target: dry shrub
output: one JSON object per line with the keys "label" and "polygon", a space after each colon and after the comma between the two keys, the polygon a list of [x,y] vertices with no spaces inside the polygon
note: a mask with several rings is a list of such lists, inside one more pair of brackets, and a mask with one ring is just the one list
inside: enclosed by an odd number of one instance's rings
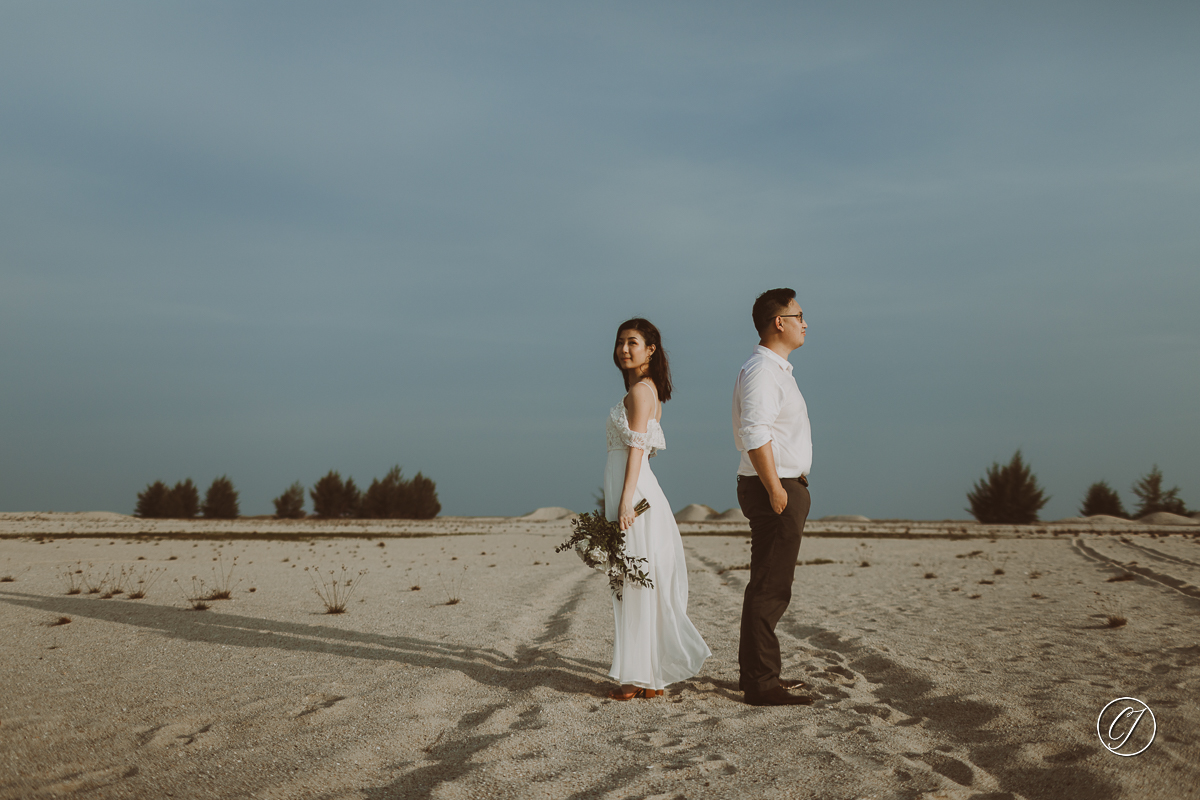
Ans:
{"label": "dry shrub", "polygon": [[331,569],[325,575],[316,567],[305,567],[304,571],[308,573],[312,582],[314,591],[321,599],[326,609],[325,614],[338,614],[345,613],[349,599],[367,571],[366,569],[361,570],[355,575],[350,575],[347,567],[343,564],[339,573]]}

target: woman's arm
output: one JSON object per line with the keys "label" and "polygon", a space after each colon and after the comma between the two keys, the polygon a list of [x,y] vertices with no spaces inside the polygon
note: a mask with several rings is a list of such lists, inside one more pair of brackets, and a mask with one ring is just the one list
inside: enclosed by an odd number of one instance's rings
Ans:
{"label": "woman's arm", "polygon": [[[621,530],[629,530],[635,519],[633,499],[639,475],[643,452],[641,448],[630,446],[623,486],[618,508],[618,523]],[[648,422],[654,409],[654,401],[653,390],[640,382],[634,386],[624,400],[630,429],[635,432],[644,433],[648,431]]]}

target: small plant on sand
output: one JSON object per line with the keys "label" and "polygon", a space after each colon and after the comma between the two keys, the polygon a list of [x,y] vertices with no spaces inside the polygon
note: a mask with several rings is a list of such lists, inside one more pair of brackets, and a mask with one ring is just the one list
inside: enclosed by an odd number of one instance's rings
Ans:
{"label": "small plant on sand", "polygon": [[213,568],[214,583],[207,595],[202,597],[203,600],[211,601],[216,600],[227,600],[232,598],[233,590],[241,582],[241,578],[235,583],[231,583],[233,573],[237,565],[237,555],[233,559],[228,572],[224,569],[223,554],[218,557],[218,567]]}
{"label": "small plant on sand", "polygon": [[173,579],[185,601],[189,606],[191,610],[198,611],[207,611],[211,606],[205,601],[206,589],[204,581],[196,576],[192,576],[192,591],[189,595],[183,588],[178,579]]}
{"label": "small plant on sand", "polygon": [[33,567],[28,566],[23,570],[17,573],[7,572],[0,576],[0,583],[14,582],[21,576],[28,572]]}
{"label": "small plant on sand", "polygon": [[75,595],[80,594],[83,588],[83,571],[81,562],[77,562],[76,564],[62,568],[59,574],[60,579],[64,585],[64,594],[69,595]]}
{"label": "small plant on sand", "polygon": [[1120,598],[1105,596],[1099,592],[1095,592],[1097,598],[1094,605],[1098,612],[1092,616],[1097,616],[1103,619],[1105,627],[1116,628],[1126,625],[1128,621]]}
{"label": "small plant on sand", "polygon": [[124,566],[113,565],[107,569],[99,585],[104,589],[100,599],[110,599],[115,596],[124,593],[132,574],[132,569],[128,569]]}
{"label": "small plant on sand", "polygon": [[305,567],[304,571],[308,573],[313,585],[313,590],[323,602],[327,614],[344,614],[349,600],[367,570],[362,568],[356,575],[351,575],[347,567],[343,564],[339,573],[331,569],[326,574],[314,567]]}
{"label": "small plant on sand", "polygon": [[145,598],[148,592],[161,577],[166,572],[166,568],[154,568],[144,567],[136,574],[131,573],[131,579],[135,581],[132,585],[133,587],[127,594],[127,598],[133,600],[141,599]]}
{"label": "small plant on sand", "polygon": [[[460,579],[452,576],[448,584],[442,577],[440,572],[438,574],[439,580],[441,581],[443,590],[447,597],[445,605],[455,605],[461,602],[461,584]],[[464,572],[467,567],[464,566]]]}
{"label": "small plant on sand", "polygon": [[934,579],[938,576],[935,573],[931,572],[927,572],[923,575],[924,579]]}

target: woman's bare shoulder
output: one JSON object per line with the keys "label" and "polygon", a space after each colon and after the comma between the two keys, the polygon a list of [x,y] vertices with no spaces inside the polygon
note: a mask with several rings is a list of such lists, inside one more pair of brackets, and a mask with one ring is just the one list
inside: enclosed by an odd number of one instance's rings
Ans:
{"label": "woman's bare shoulder", "polygon": [[644,410],[648,413],[653,409],[656,397],[653,390],[648,384],[643,381],[635,384],[627,393],[623,401],[627,411],[632,412],[639,409]]}

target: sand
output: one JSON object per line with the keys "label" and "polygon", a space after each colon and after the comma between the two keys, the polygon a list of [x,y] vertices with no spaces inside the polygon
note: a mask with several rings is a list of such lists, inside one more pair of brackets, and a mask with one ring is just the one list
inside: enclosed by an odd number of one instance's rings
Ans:
{"label": "sand", "polygon": [[[663,698],[620,703],[606,699],[612,630],[611,603],[603,578],[552,547],[567,535],[568,522],[492,518],[406,523],[186,523],[57,515],[0,515],[0,587],[0,797],[512,798],[1067,798],[1195,798],[1200,779],[1200,543],[1191,530],[1140,526],[975,526],[965,523],[814,523],[801,548],[791,608],[778,627],[787,675],[810,682],[813,707],[752,708],[736,692],[737,625],[750,548],[737,523],[683,524],[691,590],[689,613],[715,653],[698,677],[670,687]],[[1103,749],[1094,730],[1100,708],[1122,695],[1143,699],[1156,714],[1157,739],[1142,755],[1123,759]],[[66,571],[83,568],[91,582],[121,569],[163,571],[144,599],[67,593]],[[303,567],[341,570],[365,571],[344,615],[327,615]],[[194,575],[211,587],[235,561],[231,598],[193,612],[184,596]],[[1109,615],[1127,617],[1127,625],[1107,627]]]}

